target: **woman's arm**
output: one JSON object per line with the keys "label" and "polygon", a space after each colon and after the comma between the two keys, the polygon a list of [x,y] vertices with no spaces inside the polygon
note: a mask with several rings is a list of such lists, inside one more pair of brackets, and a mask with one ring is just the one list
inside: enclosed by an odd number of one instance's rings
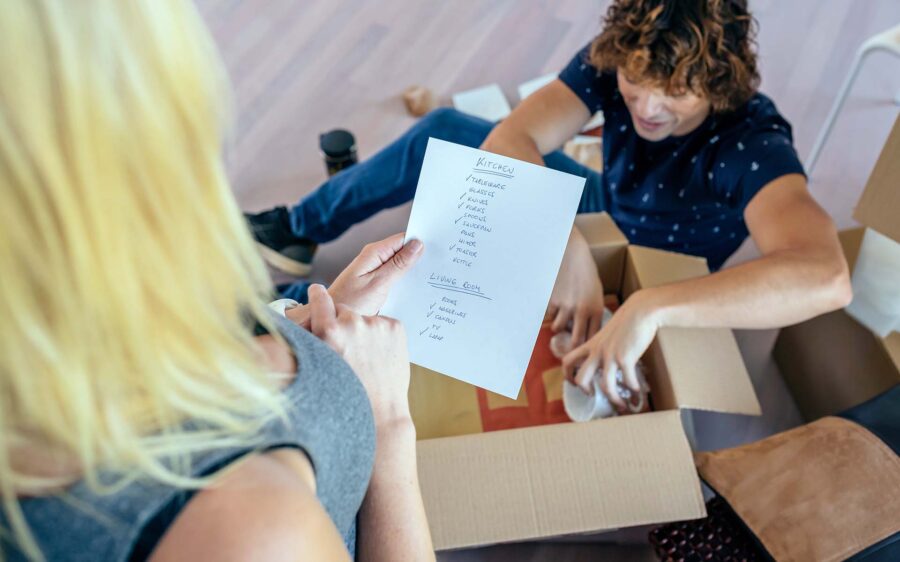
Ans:
{"label": "woman's arm", "polygon": [[329,345],[351,366],[365,388],[371,404],[376,432],[376,448],[374,468],[368,491],[360,512],[358,557],[362,560],[391,562],[395,560],[426,561],[435,558],[417,477],[415,432],[411,419],[408,400],[410,370],[405,332],[399,322],[390,318],[361,316],[344,305],[336,305],[323,287],[314,284],[309,291],[311,332]]}
{"label": "woman's arm", "polygon": [[416,463],[416,438],[415,429],[410,418],[401,416],[390,422],[381,422],[377,428],[377,446],[374,470],[367,494],[360,513],[359,544],[359,559],[364,562],[377,561],[411,560],[422,561],[435,559],[432,544],[420,491]]}

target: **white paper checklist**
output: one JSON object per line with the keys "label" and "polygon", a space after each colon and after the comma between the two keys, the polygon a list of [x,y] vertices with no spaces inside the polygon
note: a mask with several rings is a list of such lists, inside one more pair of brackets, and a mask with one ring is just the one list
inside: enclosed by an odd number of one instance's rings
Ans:
{"label": "white paper checklist", "polygon": [[393,288],[381,314],[399,319],[406,327],[411,362],[511,398],[516,398],[547,306],[585,182],[582,178],[533,164],[432,138],[428,144],[406,235],[423,241],[426,249],[418,262]]}

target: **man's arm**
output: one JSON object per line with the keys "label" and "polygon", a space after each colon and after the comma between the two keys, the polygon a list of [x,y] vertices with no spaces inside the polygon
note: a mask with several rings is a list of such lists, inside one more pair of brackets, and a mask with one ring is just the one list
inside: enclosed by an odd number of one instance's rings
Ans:
{"label": "man's arm", "polygon": [[483,150],[544,166],[544,161],[542,156],[559,148],[578,133],[591,117],[589,109],[564,83],[556,79],[527,98],[505,119],[494,128],[481,146]]}
{"label": "man's arm", "polygon": [[[495,127],[481,146],[485,150],[544,166],[543,155],[557,149],[579,132],[592,116],[589,109],[573,91],[560,80],[556,79],[527,98],[503,121]],[[603,292],[594,263],[583,235],[573,226],[547,310],[547,319],[552,320],[552,331],[566,330],[571,323],[572,345],[579,345],[600,328],[603,309]]]}
{"label": "man's arm", "polygon": [[596,369],[602,368],[601,385],[609,399],[621,409],[625,406],[615,389],[615,371],[621,367],[627,385],[634,391],[640,387],[633,367],[649,346],[660,327],[774,328],[791,324],[846,306],[852,298],[848,269],[831,219],[810,195],[803,175],[789,174],[770,182],[751,201],[745,211],[745,221],[762,255],[758,259],[699,278],[638,291],[631,296],[597,335],[584,345],[568,354],[563,361],[564,373],[587,391]]}
{"label": "man's arm", "polygon": [[779,178],[766,185],[751,201],[745,211],[745,221],[762,257],[706,277],[648,290],[642,298],[660,326],[753,328],[773,328],[792,324],[846,306],[850,302],[852,295],[847,265],[831,218],[812,198],[802,175],[790,174]]}

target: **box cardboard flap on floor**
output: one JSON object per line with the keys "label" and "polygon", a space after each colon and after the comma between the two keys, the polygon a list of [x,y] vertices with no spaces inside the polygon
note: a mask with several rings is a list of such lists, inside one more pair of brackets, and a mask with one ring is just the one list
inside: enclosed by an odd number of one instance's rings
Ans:
{"label": "box cardboard flap on floor", "polygon": [[862,224],[900,243],[900,116],[898,116],[870,176],[864,191],[854,211],[853,217]]}
{"label": "box cardboard flap on floor", "polygon": [[[866,401],[900,382],[900,332],[895,331],[881,338],[844,310],[838,310],[780,330],[773,354],[802,414],[809,421],[828,415],[832,415]],[[898,116],[854,211],[854,218],[867,227],[900,243],[900,116]],[[854,273],[866,229],[856,228],[840,232],[839,237],[850,271]]]}
{"label": "box cardboard flap on floor", "polygon": [[[681,422],[681,408],[699,408],[730,413],[759,414],[760,408],[731,330],[690,330],[669,328],[661,330],[644,359],[656,411],[577,424],[565,423],[482,433],[477,412],[464,419],[449,418],[447,403],[466,394],[466,385],[417,367],[410,395],[411,408],[420,436],[417,449],[421,487],[435,547],[443,550],[599,531],[704,517],[705,508],[690,447]],[[607,214],[580,215],[575,222],[588,240],[606,290],[615,289],[623,300],[638,289],[709,274],[704,259],[631,246]],[[454,433],[441,430],[442,423],[455,428]]]}
{"label": "box cardboard flap on floor", "polygon": [[680,424],[678,410],[646,413],[632,418],[614,418],[583,424],[563,424],[422,441],[418,445],[419,471],[429,476],[422,479],[422,489],[435,544],[438,549],[467,547],[529,538],[548,537],[663,521],[698,518],[703,515],[703,498],[693,465],[691,451]]}
{"label": "box cardboard flap on floor", "polygon": [[[685,408],[738,414],[759,415],[761,411],[731,329],[719,329],[661,328],[646,360],[651,366],[650,372],[665,370],[667,375],[659,383],[660,392],[657,401],[667,408]],[[707,275],[709,271],[704,259],[640,246],[632,246],[628,248],[624,293],[631,294],[637,287],[648,288]],[[698,360],[698,352],[703,353],[703,360]],[[670,385],[663,384],[666,380]]]}
{"label": "box cardboard flap on floor", "polygon": [[880,337],[886,337],[895,331],[900,331],[900,217],[900,115],[894,126],[877,161],[853,215],[867,228],[852,277],[854,298],[845,311]]}
{"label": "box cardboard flap on floor", "polygon": [[[835,414],[859,404],[885,391],[900,382],[900,333],[895,332],[881,339],[842,309],[781,329],[775,345],[773,355],[801,413],[809,421]],[[839,236],[849,268],[853,270],[865,230],[857,228],[840,232]]]}

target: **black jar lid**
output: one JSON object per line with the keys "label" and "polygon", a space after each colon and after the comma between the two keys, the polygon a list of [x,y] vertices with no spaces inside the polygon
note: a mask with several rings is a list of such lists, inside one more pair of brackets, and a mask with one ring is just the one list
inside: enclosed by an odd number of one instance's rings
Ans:
{"label": "black jar lid", "polygon": [[346,156],[355,151],[355,139],[350,132],[342,129],[336,129],[320,135],[320,148],[328,157],[339,157]]}

